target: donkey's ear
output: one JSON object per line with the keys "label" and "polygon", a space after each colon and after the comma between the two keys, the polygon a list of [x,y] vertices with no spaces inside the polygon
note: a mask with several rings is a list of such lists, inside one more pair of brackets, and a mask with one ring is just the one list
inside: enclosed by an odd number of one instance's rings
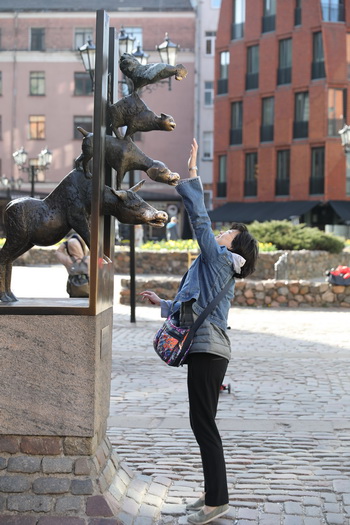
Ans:
{"label": "donkey's ear", "polygon": [[131,188],[130,189],[130,190],[135,192],[139,191],[145,182],[145,179],[143,179],[140,181],[135,185]]}

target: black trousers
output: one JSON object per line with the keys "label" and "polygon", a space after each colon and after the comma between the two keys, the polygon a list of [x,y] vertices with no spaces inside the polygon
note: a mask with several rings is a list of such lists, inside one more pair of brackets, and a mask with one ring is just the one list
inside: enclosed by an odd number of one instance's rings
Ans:
{"label": "black trousers", "polygon": [[190,353],[187,360],[188,366],[188,377],[187,375],[190,414],[190,424],[200,449],[205,483],[205,504],[211,506],[220,506],[228,503],[228,494],[225,462],[221,438],[215,422],[220,390],[228,365],[228,360],[217,355],[206,353]]}

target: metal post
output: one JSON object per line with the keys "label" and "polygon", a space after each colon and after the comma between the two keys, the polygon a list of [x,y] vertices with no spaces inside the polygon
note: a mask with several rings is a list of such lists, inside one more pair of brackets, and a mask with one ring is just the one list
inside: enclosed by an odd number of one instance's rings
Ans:
{"label": "metal post", "polygon": [[[129,229],[130,233],[130,322],[136,322],[136,313],[135,315],[136,307],[136,268],[135,245],[135,234],[134,225],[130,225]],[[129,173],[129,186],[132,187],[134,186],[134,172],[132,169]]]}
{"label": "metal post", "polygon": [[35,166],[33,165],[30,166],[30,170],[31,190],[31,197],[35,198]]}

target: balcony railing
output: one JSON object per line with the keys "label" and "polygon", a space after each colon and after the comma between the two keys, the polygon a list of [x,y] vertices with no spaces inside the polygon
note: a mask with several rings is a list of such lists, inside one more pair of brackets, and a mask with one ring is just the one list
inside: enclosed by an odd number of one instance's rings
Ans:
{"label": "balcony railing", "polygon": [[296,26],[300,26],[301,24],[301,16],[302,10],[301,12],[301,7],[296,7],[294,11],[294,25]]}
{"label": "balcony railing", "polygon": [[316,177],[310,177],[309,186],[309,191],[310,195],[319,194],[324,194],[324,176],[320,177],[320,176]]}
{"label": "balcony railing", "polygon": [[328,119],[328,136],[332,137],[336,137],[339,138],[339,130],[342,129],[345,123],[344,119]]}
{"label": "balcony railing", "polygon": [[275,192],[276,196],[282,196],[289,195],[290,187],[290,180],[289,178],[287,179],[276,179],[275,184]]}
{"label": "balcony railing", "polygon": [[345,20],[345,9],[344,5],[335,5],[328,3],[321,2],[322,6],[322,16],[324,21],[331,22],[344,22]]}
{"label": "balcony railing", "polygon": [[259,73],[250,73],[246,74],[246,90],[258,89],[259,81]]}
{"label": "balcony railing", "polygon": [[245,180],[244,183],[244,196],[247,197],[256,197],[257,195],[257,180]]}
{"label": "balcony railing", "polygon": [[275,126],[271,125],[260,126],[260,142],[269,142],[273,141],[274,137],[274,127]]}
{"label": "balcony railing", "polygon": [[241,39],[244,37],[244,22],[240,23],[236,23],[232,24],[231,31],[231,38],[232,40]]}
{"label": "balcony railing", "polygon": [[270,32],[275,30],[275,15],[270,15],[268,16],[263,16],[262,19],[262,33]]}
{"label": "balcony railing", "polygon": [[227,183],[225,182],[218,182],[217,185],[217,197],[226,197],[227,195]]}
{"label": "balcony railing", "polygon": [[324,61],[320,61],[316,62],[312,62],[312,66],[311,77],[312,79],[325,78],[325,65]]}
{"label": "balcony railing", "polygon": [[307,138],[308,136],[308,121],[294,121],[293,124],[293,138],[296,139],[303,138]]}
{"label": "balcony railing", "polygon": [[217,91],[218,95],[227,94],[228,92],[228,79],[226,78],[220,78],[222,79],[218,79],[217,87]]}
{"label": "balcony railing", "polygon": [[230,145],[235,145],[242,144],[242,128],[236,129],[230,129]]}
{"label": "balcony railing", "polygon": [[278,85],[287,84],[291,83],[292,69],[291,67],[286,67],[284,68],[278,68],[277,73],[277,83]]}

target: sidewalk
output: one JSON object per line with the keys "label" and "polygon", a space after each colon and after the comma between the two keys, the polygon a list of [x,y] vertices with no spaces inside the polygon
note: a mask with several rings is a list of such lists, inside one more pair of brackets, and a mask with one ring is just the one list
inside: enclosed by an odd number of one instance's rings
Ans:
{"label": "sidewalk", "polygon": [[[232,356],[225,383],[231,383],[232,393],[221,392],[218,420],[223,440],[227,463],[231,510],[229,515],[212,523],[219,525],[232,525],[236,517],[239,525],[350,525],[350,313],[341,309],[264,309],[232,308],[229,319]],[[118,305],[118,289],[115,293],[111,401],[108,435],[120,458],[136,474],[118,517],[125,525],[182,525],[187,522],[184,512],[184,503],[197,497],[201,489],[202,477],[198,449],[189,427],[185,368],[173,369],[161,362],[152,349],[152,338],[161,322],[157,307],[136,307],[136,323],[130,323],[130,307]],[[40,298],[49,289],[61,290],[67,275],[57,267],[53,276],[42,269],[36,270],[40,278],[27,279],[28,269],[14,267],[14,291],[21,297],[32,295],[31,290],[35,290]]]}
{"label": "sidewalk", "polygon": [[[229,320],[233,354],[225,382],[231,384],[233,393],[221,392],[218,418],[225,449],[232,511],[229,516],[216,521],[217,525],[227,525],[237,518],[239,525],[293,525],[350,524],[350,356],[349,313],[339,310],[244,309],[232,308]],[[202,479],[199,453],[188,424],[185,368],[173,369],[162,363],[152,349],[152,337],[160,323],[157,308],[136,307],[136,324],[129,323],[129,308],[118,305],[115,312],[113,346],[113,366],[109,436],[118,453],[134,471],[144,476],[153,476],[161,481],[164,477],[173,481],[161,510],[160,524],[185,524],[184,503],[199,494]]]}

